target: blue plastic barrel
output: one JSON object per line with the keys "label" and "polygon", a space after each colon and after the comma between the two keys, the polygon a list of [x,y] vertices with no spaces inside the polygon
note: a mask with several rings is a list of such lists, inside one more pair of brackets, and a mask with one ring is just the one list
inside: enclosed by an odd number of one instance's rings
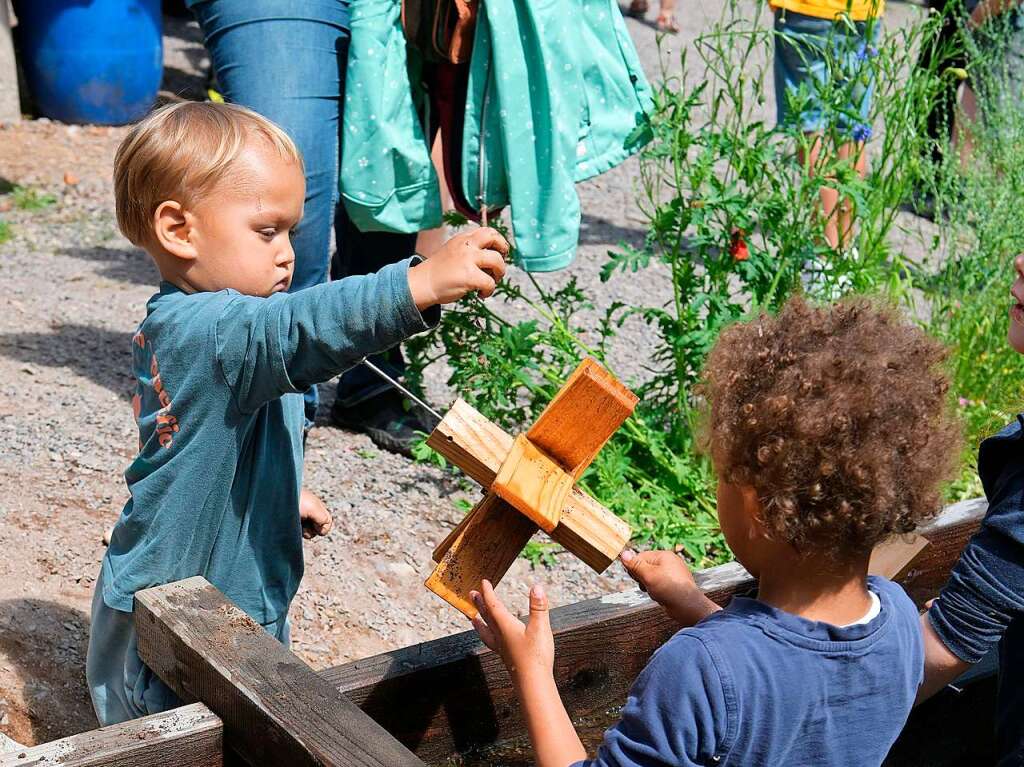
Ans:
{"label": "blue plastic barrel", "polygon": [[24,0],[15,3],[18,24],[15,29],[23,68],[32,98],[42,115],[68,123],[125,124],[138,119],[148,111],[154,102],[162,77],[162,20],[159,0]]}

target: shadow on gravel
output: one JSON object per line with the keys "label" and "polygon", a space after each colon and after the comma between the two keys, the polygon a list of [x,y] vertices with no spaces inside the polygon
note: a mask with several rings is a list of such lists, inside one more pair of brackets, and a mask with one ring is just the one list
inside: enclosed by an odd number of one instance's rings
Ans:
{"label": "shadow on gravel", "polygon": [[621,242],[637,247],[643,244],[645,231],[641,228],[625,227],[601,217],[584,213],[582,216],[579,240],[580,244],[601,244],[616,245]]}
{"label": "shadow on gravel", "polygon": [[[164,69],[161,90],[182,99],[201,101],[206,100],[206,80],[209,66],[200,29],[190,16],[181,18],[169,15],[164,15],[164,29],[165,45],[181,56],[165,56]],[[168,59],[175,62],[180,61],[184,68],[169,63]]]}
{"label": "shadow on gravel", "polygon": [[85,660],[88,643],[89,617],[82,612],[53,602],[35,599],[15,599],[0,602],[0,659],[23,684],[23,693],[20,701],[9,691],[0,691],[6,699],[5,709],[10,717],[10,726],[4,728],[19,742],[40,743],[96,728],[97,724],[91,705],[85,680]]}
{"label": "shadow on gravel", "polygon": [[68,368],[76,374],[87,378],[127,400],[134,382],[131,374],[131,334],[100,329],[85,325],[63,324],[54,326],[51,333],[28,332],[0,334],[0,355],[32,365],[53,368]]}
{"label": "shadow on gravel", "polygon": [[103,265],[97,272],[98,275],[126,283],[151,286],[155,293],[160,279],[159,273],[151,258],[144,251],[137,249],[123,249],[104,247],[66,247],[58,250],[58,254]]}

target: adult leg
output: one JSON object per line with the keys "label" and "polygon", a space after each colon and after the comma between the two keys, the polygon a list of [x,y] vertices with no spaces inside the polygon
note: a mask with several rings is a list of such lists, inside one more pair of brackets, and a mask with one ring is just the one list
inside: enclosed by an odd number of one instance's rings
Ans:
{"label": "adult leg", "polygon": [[[348,32],[348,4],[339,0],[311,0],[300,4],[289,0],[192,0],[190,5],[201,26],[221,90],[227,101],[251,108],[282,126],[296,143],[304,158],[306,181],[305,213],[292,240],[296,258],[291,292],[325,282],[328,275],[331,223],[338,196],[339,133],[343,71],[347,58]],[[311,423],[316,411],[317,398],[315,386],[306,395],[306,420]]]}
{"label": "adult leg", "polygon": [[[429,432],[433,427],[431,419],[365,366],[358,365],[342,375],[331,415],[334,422],[343,427],[367,433],[378,446],[390,451],[410,455],[418,436],[416,432]],[[335,230],[338,247],[331,264],[331,279],[374,272],[388,264],[409,257],[414,251],[417,235],[359,231],[346,214],[343,206],[339,206],[335,220]],[[399,346],[370,359],[397,381],[405,374],[405,361]]]}
{"label": "adult leg", "polygon": [[[966,67],[966,57],[961,46],[956,44],[956,39],[962,19],[964,4],[961,0],[928,0],[927,7],[942,15],[941,25],[932,41],[923,41],[917,65],[921,69],[933,68],[940,72],[950,67]],[[959,82],[950,77],[942,77],[939,90],[927,118],[926,133],[929,140],[926,151],[931,160],[937,164],[942,161],[945,148],[953,135],[953,127],[956,110]]]}

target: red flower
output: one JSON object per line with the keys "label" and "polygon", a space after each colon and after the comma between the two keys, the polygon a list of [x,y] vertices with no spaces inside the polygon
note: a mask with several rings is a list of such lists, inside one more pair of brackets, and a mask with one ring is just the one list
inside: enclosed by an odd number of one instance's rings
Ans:
{"label": "red flower", "polygon": [[745,233],[740,228],[734,228],[731,233],[729,251],[734,260],[738,262],[749,260],[749,250],[745,238]]}

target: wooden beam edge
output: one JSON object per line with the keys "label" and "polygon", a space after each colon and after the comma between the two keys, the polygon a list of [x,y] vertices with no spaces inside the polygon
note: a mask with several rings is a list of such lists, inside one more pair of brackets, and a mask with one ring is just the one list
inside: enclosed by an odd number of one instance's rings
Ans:
{"label": "wooden beam edge", "polygon": [[223,723],[206,705],[196,703],[119,724],[101,728],[0,755],[0,767],[93,767],[123,765],[138,767],[219,767],[223,762]]}

